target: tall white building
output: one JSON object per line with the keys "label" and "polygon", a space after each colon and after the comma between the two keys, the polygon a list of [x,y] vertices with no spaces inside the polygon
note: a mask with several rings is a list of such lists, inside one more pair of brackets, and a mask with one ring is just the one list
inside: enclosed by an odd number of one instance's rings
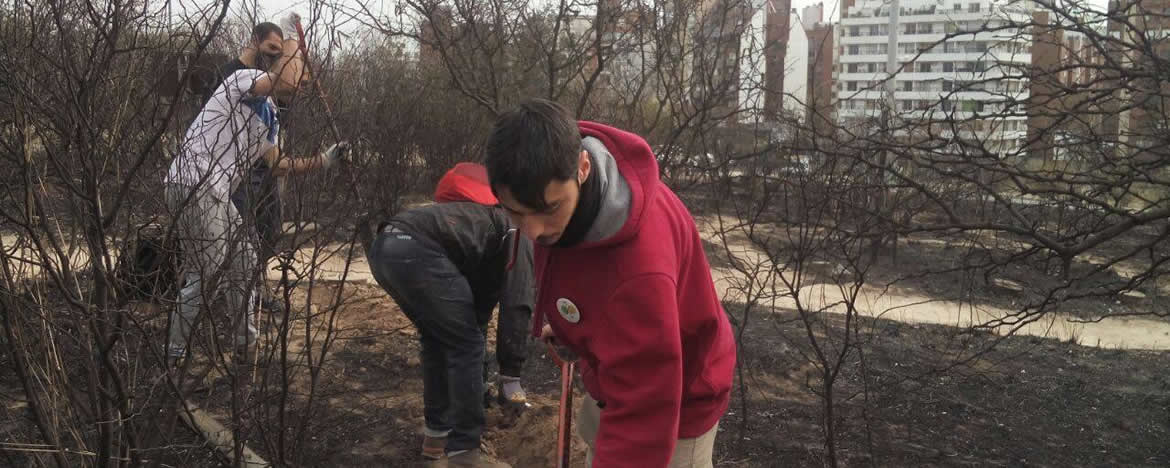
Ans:
{"label": "tall white building", "polygon": [[[738,121],[743,124],[756,124],[769,119],[766,110],[766,94],[771,90],[780,100],[780,109],[793,118],[800,120],[805,118],[809,81],[808,74],[809,40],[798,14],[792,10],[789,15],[778,14],[772,1],[753,0],[752,10],[745,29],[739,39],[739,52]],[[786,18],[788,22],[787,36],[771,44],[768,39],[769,17],[774,21]],[[782,76],[781,89],[770,90],[766,87],[768,66],[784,68],[776,76]],[[784,47],[783,61],[769,61],[767,55],[767,48]]]}
{"label": "tall white building", "polygon": [[[1031,20],[1032,2],[1016,0],[901,0],[893,22],[895,47],[890,48],[890,0],[861,0],[844,10],[840,22],[840,49],[837,77],[838,116],[841,124],[848,126],[873,124],[883,117],[882,110],[889,102],[891,84],[894,110],[891,120],[910,121],[961,121],[958,137],[978,139],[992,152],[1002,155],[1015,153],[1025,141],[1028,121],[1022,108],[1004,110],[1004,102],[1008,96],[1020,101],[1028,97],[1028,82],[1022,78],[1031,64],[1031,39],[1026,30],[1007,26],[1014,24],[1026,25]],[[940,126],[933,136],[945,138],[953,137],[950,126]]]}

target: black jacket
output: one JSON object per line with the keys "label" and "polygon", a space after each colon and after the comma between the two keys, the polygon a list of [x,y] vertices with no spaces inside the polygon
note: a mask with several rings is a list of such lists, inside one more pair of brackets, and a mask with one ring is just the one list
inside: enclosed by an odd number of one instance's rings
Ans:
{"label": "black jacket", "polygon": [[[428,205],[401,212],[392,218],[388,223],[410,234],[419,241],[445,253],[467,279],[475,296],[477,310],[484,312],[499,302],[502,313],[523,312],[531,315],[534,298],[532,244],[519,234],[501,209],[472,202],[446,202]],[[507,271],[508,264],[513,260],[513,245],[517,246],[513,267]],[[520,241],[516,243],[516,236],[520,236]]]}

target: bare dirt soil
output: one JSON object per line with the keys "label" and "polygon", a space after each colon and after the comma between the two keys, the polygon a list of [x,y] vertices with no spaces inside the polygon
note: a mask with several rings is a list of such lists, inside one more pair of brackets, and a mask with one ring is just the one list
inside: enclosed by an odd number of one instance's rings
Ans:
{"label": "bare dirt soil", "polygon": [[[1167,466],[1170,452],[1164,443],[1170,431],[1170,357],[1162,352],[1105,350],[1031,337],[1008,337],[993,351],[958,365],[953,360],[1000,338],[990,334],[960,333],[954,328],[876,320],[865,322],[865,365],[849,366],[837,377],[835,419],[839,428],[839,459],[845,466]],[[376,285],[347,284],[343,309],[337,314],[338,341],[322,369],[320,397],[324,403],[311,420],[305,466],[428,466],[417,455],[423,413],[417,339],[413,329],[387,296]],[[806,329],[791,313],[755,310],[740,350],[743,369],[728,416],[723,420],[717,443],[716,466],[822,466],[826,460],[820,425],[823,407],[815,377],[821,371],[811,362]],[[514,425],[505,420],[497,408],[490,409],[485,444],[489,451],[518,467],[553,467],[559,374],[540,346],[533,344],[525,376],[532,406]],[[819,334],[840,332],[841,318],[827,315]],[[327,307],[337,283],[319,287],[320,308]],[[727,304],[738,323],[745,323],[741,305]],[[583,463],[583,450],[578,439],[574,459]]]}
{"label": "bare dirt soil", "polygon": [[[1106,350],[1032,337],[1007,337],[991,352],[956,366],[953,357],[1001,338],[990,334],[961,333],[955,328],[876,320],[865,322],[865,366],[859,366],[860,355],[839,375],[835,389],[839,461],[848,466],[1168,466],[1170,450],[1164,442],[1170,435],[1170,360],[1165,352]],[[319,372],[317,410],[306,420],[304,444],[284,449],[297,455],[299,466],[428,466],[417,455],[422,417],[421,385],[416,334],[393,303],[376,285],[348,283],[336,315],[337,339]],[[717,442],[717,467],[822,466],[826,460],[821,428],[823,408],[816,376],[821,370],[811,362],[806,329],[790,312],[744,311],[739,304],[726,304],[738,324],[750,323],[740,349],[742,369],[728,415],[724,418]],[[553,467],[559,374],[540,346],[533,344],[525,376],[532,406],[514,425],[504,421],[498,409],[489,410],[489,426],[484,438],[489,451],[518,467]],[[36,441],[11,374],[4,373],[5,416],[0,425],[0,442]],[[175,445],[187,447],[176,466],[218,466],[220,460],[181,427],[172,435]],[[226,419],[225,381],[220,379],[190,398]],[[292,405],[304,396],[309,373],[293,365]],[[339,282],[316,286],[313,300],[323,310],[331,303]],[[814,334],[837,334],[842,324],[839,316],[827,315]],[[258,436],[247,443],[268,460],[275,459],[275,447]],[[26,454],[6,452],[0,459],[5,466],[27,466]],[[293,297],[293,310],[304,303],[303,290]],[[577,440],[575,460],[583,462],[582,448]],[[278,374],[279,364],[269,363],[270,375]],[[286,430],[293,432],[300,421],[290,421]],[[259,411],[274,401],[256,402]]]}
{"label": "bare dirt soil", "polygon": [[[864,354],[851,350],[833,388],[837,459],[844,466],[1170,466],[1170,352],[1081,347],[1076,341],[976,333],[939,325],[916,324],[862,317],[855,324]],[[277,340],[264,341],[269,354],[248,402],[252,420],[244,422],[248,445],[271,462],[283,457],[297,466],[346,467],[382,466],[429,467],[418,455],[422,422],[422,389],[416,332],[387,295],[367,279],[320,282],[293,290],[290,311],[294,319],[286,354]],[[829,314],[810,318],[811,332],[793,311],[753,309],[731,302],[725,304],[737,327],[746,327],[739,344],[740,365],[730,410],[721,423],[716,450],[717,467],[825,466],[823,371],[809,342],[810,333],[822,343],[840,343],[845,316]],[[488,451],[518,467],[553,467],[559,373],[540,345],[532,343],[524,377],[532,407],[514,422],[492,407],[484,440]],[[0,443],[39,442],[6,353],[0,354]],[[171,445],[157,456],[171,466],[220,466],[222,460],[180,424],[160,436]],[[905,278],[915,272],[891,263],[880,263],[873,272],[880,278],[895,278],[909,292],[945,298],[971,284],[958,277]],[[212,372],[199,379],[189,398],[226,422],[229,405],[227,380]],[[924,259],[902,265],[932,265],[952,255],[946,247],[912,238],[898,256]],[[1012,292],[986,287],[977,289],[978,302],[1012,305]],[[0,449],[0,466],[31,466],[31,453]],[[712,267],[725,269],[729,261],[709,245]],[[583,466],[583,444],[575,440],[575,466]],[[301,418],[312,387],[313,410]],[[144,339],[157,340],[163,330],[155,314],[156,335]],[[327,339],[332,341],[322,362],[320,345]],[[291,391],[280,395],[285,378]],[[489,350],[494,350],[494,336],[489,335]],[[981,352],[998,340],[992,352]],[[289,417],[280,420],[281,407]]]}

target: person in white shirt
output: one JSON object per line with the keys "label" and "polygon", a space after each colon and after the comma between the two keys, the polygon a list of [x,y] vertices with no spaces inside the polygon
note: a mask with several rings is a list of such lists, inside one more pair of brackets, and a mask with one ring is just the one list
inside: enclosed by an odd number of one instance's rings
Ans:
{"label": "person in white shirt", "polygon": [[250,69],[238,70],[225,78],[188,129],[177,157],[172,161],[167,175],[165,196],[168,207],[176,223],[181,253],[181,287],[176,308],[172,311],[168,333],[168,357],[174,362],[186,355],[193,330],[203,310],[223,293],[229,311],[236,312],[236,346],[246,348],[255,342],[253,294],[256,279],[255,227],[246,225],[229,196],[244,180],[253,164],[262,158],[276,175],[333,167],[346,157],[348,144],[344,142],[334,144],[317,157],[288,158],[281,154],[278,141],[279,125],[273,96],[294,94],[301,83],[304,66],[296,38],[283,41],[283,55],[269,71]]}

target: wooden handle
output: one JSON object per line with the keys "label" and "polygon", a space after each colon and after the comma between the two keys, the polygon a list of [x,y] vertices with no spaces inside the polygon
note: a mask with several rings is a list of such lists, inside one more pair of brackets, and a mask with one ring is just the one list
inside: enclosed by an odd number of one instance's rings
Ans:
{"label": "wooden handle", "polygon": [[298,38],[298,46],[304,59],[304,65],[309,71],[315,88],[324,105],[326,117],[330,126],[330,129],[336,142],[341,142],[341,136],[336,124],[330,105],[324,90],[321,86],[316,74],[312,70],[311,64],[309,60],[303,27],[299,19],[297,20],[296,27]]}
{"label": "wooden handle", "polygon": [[557,452],[557,468],[568,468],[570,463],[572,432],[571,433],[572,421],[573,389],[573,378],[574,364],[570,362],[561,362],[561,396],[559,410]]}

